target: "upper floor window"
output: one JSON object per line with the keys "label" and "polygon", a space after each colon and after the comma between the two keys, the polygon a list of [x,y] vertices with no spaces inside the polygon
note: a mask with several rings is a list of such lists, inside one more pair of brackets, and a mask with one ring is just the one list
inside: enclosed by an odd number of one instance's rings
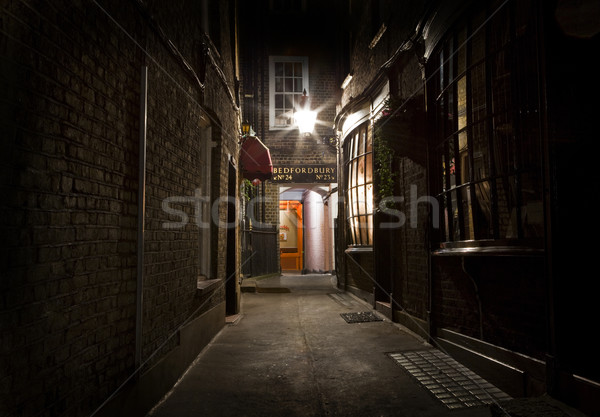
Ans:
{"label": "upper floor window", "polygon": [[294,123],[294,109],[298,107],[299,100],[305,89],[308,93],[308,57],[280,56],[271,56],[269,60],[269,127],[273,129],[292,128]]}
{"label": "upper floor window", "polygon": [[536,53],[536,36],[531,20],[533,13],[524,3],[514,1],[505,6],[489,20],[485,12],[474,16],[451,32],[432,57],[432,73],[428,86],[435,102],[436,136],[435,141],[437,196],[440,203],[441,247],[450,247],[476,241],[513,241],[520,245],[543,236],[542,188],[538,96],[538,73],[534,57]]}

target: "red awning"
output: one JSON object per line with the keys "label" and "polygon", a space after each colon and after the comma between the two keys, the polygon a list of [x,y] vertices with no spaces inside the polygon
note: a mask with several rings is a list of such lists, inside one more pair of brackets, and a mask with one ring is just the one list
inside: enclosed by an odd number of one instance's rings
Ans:
{"label": "red awning", "polygon": [[269,149],[262,143],[258,137],[252,136],[248,136],[244,138],[241,150],[240,159],[244,178],[251,180],[256,179],[263,181],[271,178],[273,173],[273,167]]}

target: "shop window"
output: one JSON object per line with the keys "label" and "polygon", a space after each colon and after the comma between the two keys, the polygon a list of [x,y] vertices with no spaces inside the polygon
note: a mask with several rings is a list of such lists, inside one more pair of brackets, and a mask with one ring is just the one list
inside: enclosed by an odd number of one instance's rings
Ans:
{"label": "shop window", "polygon": [[357,128],[348,135],[344,143],[344,155],[346,155],[346,179],[347,220],[350,233],[351,245],[368,246],[373,245],[373,164],[372,141],[372,129],[368,128],[370,124],[366,123]]}
{"label": "shop window", "polygon": [[435,104],[436,147],[437,197],[440,203],[441,247],[473,245],[486,241],[538,245],[543,235],[542,189],[540,153],[538,72],[535,64],[536,38],[532,22],[533,14],[530,9],[514,2],[504,6],[491,17],[484,12],[474,15],[451,32],[432,57],[428,86]]}

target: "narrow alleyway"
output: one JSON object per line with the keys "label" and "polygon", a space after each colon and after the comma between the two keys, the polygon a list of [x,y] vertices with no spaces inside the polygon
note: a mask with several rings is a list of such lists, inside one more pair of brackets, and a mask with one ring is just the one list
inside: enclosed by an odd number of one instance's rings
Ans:
{"label": "narrow alleyway", "polygon": [[[493,392],[502,397],[502,393],[481,381],[473,383],[467,373],[457,368],[427,362],[427,354],[436,353],[443,361],[449,358],[388,320],[348,323],[341,314],[373,311],[369,305],[354,296],[336,289],[334,275],[289,275],[257,281],[257,292],[243,294],[241,318],[227,326],[199,356],[173,390],[150,413],[151,417],[220,416],[403,416],[490,416],[490,407],[482,403],[491,401],[487,394]],[[453,374],[454,379],[461,380],[462,388],[471,383],[471,389],[483,402],[476,406],[478,399],[473,394],[462,403],[454,396],[450,376],[446,382],[440,376]],[[413,364],[420,369],[421,386],[394,358],[410,359],[411,355],[421,356]],[[450,408],[426,389],[425,384],[430,387],[455,409]]]}

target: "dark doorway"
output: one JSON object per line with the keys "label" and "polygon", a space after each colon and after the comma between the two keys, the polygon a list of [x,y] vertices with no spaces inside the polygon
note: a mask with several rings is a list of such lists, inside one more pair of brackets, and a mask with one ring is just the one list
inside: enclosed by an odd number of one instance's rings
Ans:
{"label": "dark doorway", "polygon": [[236,280],[237,271],[236,270],[236,231],[237,227],[236,223],[237,211],[237,207],[235,203],[237,176],[237,171],[230,161],[228,173],[228,195],[229,197],[227,205],[227,229],[226,264],[226,282],[225,286],[226,292],[226,314],[229,315],[237,314],[239,311],[239,307]]}

